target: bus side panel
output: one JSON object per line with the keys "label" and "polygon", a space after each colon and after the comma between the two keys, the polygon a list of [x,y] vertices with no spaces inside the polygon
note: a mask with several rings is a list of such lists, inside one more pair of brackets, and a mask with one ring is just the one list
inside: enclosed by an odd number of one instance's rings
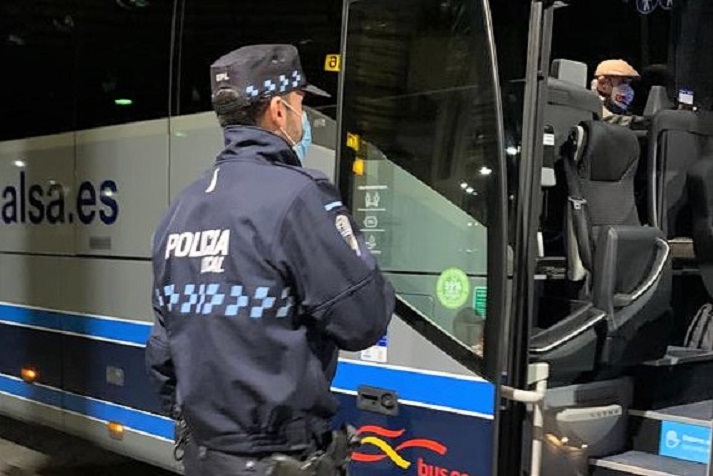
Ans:
{"label": "bus side panel", "polygon": [[57,386],[61,382],[60,347],[59,339],[43,329],[59,329],[60,323],[57,315],[47,314],[40,316],[32,309],[15,305],[20,304],[45,307],[56,307],[59,300],[56,278],[58,271],[57,258],[39,256],[4,255],[0,257],[0,373],[19,379],[22,368],[33,369],[39,374],[38,381]]}
{"label": "bus side panel", "polygon": [[[150,262],[142,261],[52,256],[0,255],[0,413],[32,422],[41,423],[86,438],[114,451],[169,468],[176,468],[171,456],[171,441],[173,437],[173,421],[155,414],[159,411],[158,399],[147,377],[144,361],[144,348],[153,318],[150,302],[151,284]],[[117,440],[109,435],[106,425],[111,420],[126,427],[123,439]],[[29,385],[21,380],[21,369],[30,367],[37,371],[37,382]]]}
{"label": "bus side panel", "polygon": [[110,316],[114,319],[124,319],[152,324],[154,319],[151,298],[153,283],[151,265],[150,261],[137,261],[91,258],[61,258],[60,265],[62,279],[57,281],[61,294],[61,303],[57,308],[74,312],[103,316]]}
{"label": "bus side panel", "polygon": [[96,255],[141,258],[150,258],[151,237],[156,226],[168,204],[168,174],[169,160],[168,119],[163,119],[77,132],[77,168],[76,213],[77,253],[81,255]]}
{"label": "bus side panel", "polygon": [[[10,380],[19,380],[22,375],[22,369],[31,369],[37,373],[37,382],[54,387],[60,387],[62,383],[60,352],[61,340],[59,334],[51,332],[8,324],[7,315],[11,313],[19,314],[24,312],[18,308],[10,310],[3,304],[0,310],[4,316],[0,318],[0,347],[2,354],[0,361],[0,380],[4,379],[5,384],[0,383],[0,391],[11,393],[10,388],[19,388]],[[37,399],[48,404],[60,404],[59,400],[50,398],[48,402],[39,395]],[[24,397],[32,399],[35,391],[28,388],[27,393]],[[59,320],[55,317],[47,317],[53,321],[53,325],[59,325]]]}
{"label": "bus side panel", "polygon": [[158,412],[159,406],[155,390],[149,383],[144,360],[144,349],[154,318],[151,303],[152,282],[151,263],[147,261],[131,261],[116,259],[84,258],[61,258],[62,279],[60,283],[63,310],[71,310],[62,314],[64,336],[62,349],[63,361],[64,390],[77,394],[149,412]]}
{"label": "bus side panel", "polygon": [[[59,316],[50,314],[40,316],[26,305],[56,307],[59,299],[56,278],[58,271],[56,258],[20,255],[0,255],[0,396],[0,411],[16,418],[42,423],[61,429],[62,420],[57,413],[41,411],[32,401],[55,407],[61,406],[61,396],[41,386],[24,384],[21,379],[22,369],[33,369],[37,374],[37,382],[54,387],[61,386],[61,343],[58,335],[48,329],[57,329],[61,326]],[[21,303],[27,306],[16,306]]]}
{"label": "bus side panel", "polygon": [[148,435],[141,432],[129,430],[125,431],[122,439],[114,439],[109,433],[104,422],[86,418],[81,415],[73,413],[64,413],[64,427],[67,432],[86,439],[94,443],[117,453],[125,455],[131,458],[147,462],[177,473],[180,471],[181,465],[173,459],[173,443],[172,438],[158,438],[153,435]]}
{"label": "bus side panel", "polygon": [[17,140],[0,143],[0,251],[69,254],[74,253],[74,223],[76,218],[73,195],[74,185],[74,133],[69,133],[38,138]]}
{"label": "bus side panel", "polygon": [[75,336],[63,336],[63,389],[72,393],[114,403],[135,409],[156,414],[160,413],[160,403],[154,387],[149,382],[144,362],[144,349],[115,343]]}
{"label": "bus side panel", "polygon": [[170,169],[169,184],[170,198],[174,199],[184,188],[199,177],[213,165],[217,156],[223,148],[224,144],[223,134],[214,112],[203,113],[173,117],[170,121],[171,136],[170,141]]}
{"label": "bus side panel", "polygon": [[[491,466],[493,420],[476,416],[459,414],[452,412],[401,404],[397,416],[386,416],[371,412],[357,410],[355,396],[340,394],[338,397],[341,405],[340,418],[359,429],[363,445],[353,454],[352,473],[356,476],[378,475],[409,476],[484,476],[490,474]],[[433,392],[440,391],[434,387]]]}

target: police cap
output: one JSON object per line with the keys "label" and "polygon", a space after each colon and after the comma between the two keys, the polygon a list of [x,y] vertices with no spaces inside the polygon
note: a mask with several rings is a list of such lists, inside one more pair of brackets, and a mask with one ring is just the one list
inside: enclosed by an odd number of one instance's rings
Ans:
{"label": "police cap", "polygon": [[210,68],[212,92],[214,96],[220,89],[232,89],[239,95],[247,100],[284,95],[294,91],[302,91],[325,97],[331,97],[328,93],[308,83],[301,65],[298,50],[293,45],[270,44],[245,46],[226,54],[213,63]]}

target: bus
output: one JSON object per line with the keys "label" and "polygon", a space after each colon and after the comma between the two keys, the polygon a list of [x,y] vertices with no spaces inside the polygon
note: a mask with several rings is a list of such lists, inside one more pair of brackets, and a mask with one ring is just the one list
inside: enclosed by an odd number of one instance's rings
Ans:
{"label": "bus", "polygon": [[[481,475],[710,475],[713,412],[712,351],[704,343],[713,292],[711,269],[713,158],[713,32],[713,5],[703,0],[508,1],[468,0],[307,0],[300,2],[203,0],[7,1],[0,4],[3,124],[0,128],[0,348],[0,413],[74,434],[122,454],[179,472],[183,471],[173,454],[174,421],[162,414],[144,369],[144,348],[152,321],[150,237],[171,198],[210,165],[222,146],[221,132],[210,108],[209,63],[226,52],[252,42],[286,42],[298,45],[309,80],[332,92],[333,99],[307,104],[315,142],[304,164],[332,176],[398,297],[394,319],[380,343],[359,353],[342,353],[332,389],[341,406],[335,423],[348,422],[357,429],[362,443],[350,456],[354,475],[472,476]],[[641,72],[630,114],[609,116],[590,84],[599,61],[623,57]]]}

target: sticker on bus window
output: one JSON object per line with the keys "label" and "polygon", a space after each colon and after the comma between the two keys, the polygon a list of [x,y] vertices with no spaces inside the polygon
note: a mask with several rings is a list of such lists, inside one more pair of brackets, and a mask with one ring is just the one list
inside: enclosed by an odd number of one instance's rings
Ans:
{"label": "sticker on bus window", "polygon": [[388,338],[386,335],[381,338],[377,344],[360,352],[360,359],[364,361],[382,363],[386,363],[388,359]]}
{"label": "sticker on bus window", "polygon": [[436,289],[436,295],[441,305],[448,309],[457,309],[465,305],[470,294],[470,283],[468,277],[465,272],[457,268],[451,268],[442,272],[438,279]]}
{"label": "sticker on bus window", "polygon": [[330,54],[326,56],[324,69],[328,72],[339,72],[341,68],[341,54]]}
{"label": "sticker on bus window", "polygon": [[487,311],[487,287],[483,286],[477,286],[474,288],[473,299],[473,308],[478,316],[485,318]]}
{"label": "sticker on bus window", "polygon": [[348,132],[347,133],[346,144],[348,148],[349,148],[357,152],[360,150],[360,135]]}

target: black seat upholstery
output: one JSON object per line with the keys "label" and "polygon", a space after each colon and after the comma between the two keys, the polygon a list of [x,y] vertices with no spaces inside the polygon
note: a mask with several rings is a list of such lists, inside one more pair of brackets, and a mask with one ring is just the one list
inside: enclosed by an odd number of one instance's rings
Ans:
{"label": "black seat upholstery", "polygon": [[569,195],[565,226],[568,245],[569,279],[583,282],[580,301],[571,314],[533,339],[532,352],[539,358],[552,363],[553,372],[569,371],[568,378],[590,372],[611,372],[664,354],[668,338],[666,328],[670,320],[671,277],[668,245],[659,229],[642,225],[637,210],[634,193],[634,180],[639,158],[638,140],[632,130],[600,121],[585,121],[573,130],[564,160]]}
{"label": "black seat upholstery", "polygon": [[693,244],[693,227],[692,203],[688,185],[689,177],[688,172],[695,163],[706,157],[713,156],[713,113],[707,112],[675,111],[660,111],[654,118],[651,129],[648,155],[649,183],[648,213],[650,222],[663,229],[671,245],[675,267],[695,265],[697,259]]}
{"label": "black seat upholstery", "polygon": [[569,200],[580,200],[586,203],[579,210],[576,203],[567,208],[566,236],[568,243],[569,278],[574,281],[579,281],[592,274],[594,247],[602,227],[613,225],[641,226],[634,198],[634,179],[639,157],[639,147],[635,136],[627,129],[597,121],[586,121],[576,128],[571,139],[572,148],[564,163],[568,178],[568,187]]}
{"label": "black seat upholstery", "polygon": [[688,192],[692,218],[692,234],[695,256],[703,282],[709,295],[713,297],[713,157],[706,157],[693,164],[688,171]]}
{"label": "black seat upholstery", "polygon": [[545,124],[553,128],[555,137],[554,150],[559,151],[562,145],[566,140],[572,127],[583,121],[602,118],[602,104],[597,94],[587,87],[587,64],[569,60],[557,59],[552,62],[551,75],[547,80],[547,104],[544,112]]}
{"label": "black seat upholstery", "polygon": [[[582,185],[582,193],[587,201],[593,229],[598,232],[599,227],[606,225],[641,225],[634,200],[634,177],[639,158],[639,146],[635,135],[625,128],[614,126],[602,122],[586,121],[579,126],[582,130],[576,133],[585,135],[581,140],[586,141],[580,149],[582,153],[574,157],[577,175]],[[572,157],[568,157],[572,165]]]}
{"label": "black seat upholstery", "polygon": [[563,221],[561,203],[566,197],[566,186],[563,174],[560,151],[572,128],[581,122],[601,118],[602,108],[601,102],[597,94],[586,87],[587,68],[585,64],[567,60],[553,60],[552,75],[547,81],[547,102],[544,112],[545,125],[551,128],[555,139],[551,146],[554,151],[553,158],[546,155],[543,161],[543,186],[547,187],[544,192],[542,230],[547,255],[563,255],[564,245],[561,238]]}
{"label": "black seat upholstery", "polygon": [[555,150],[559,150],[567,138],[572,127],[583,121],[601,118],[602,104],[596,93],[588,89],[565,80],[550,77],[547,84],[548,92],[548,102],[545,111],[545,123],[552,126],[555,131]]}

